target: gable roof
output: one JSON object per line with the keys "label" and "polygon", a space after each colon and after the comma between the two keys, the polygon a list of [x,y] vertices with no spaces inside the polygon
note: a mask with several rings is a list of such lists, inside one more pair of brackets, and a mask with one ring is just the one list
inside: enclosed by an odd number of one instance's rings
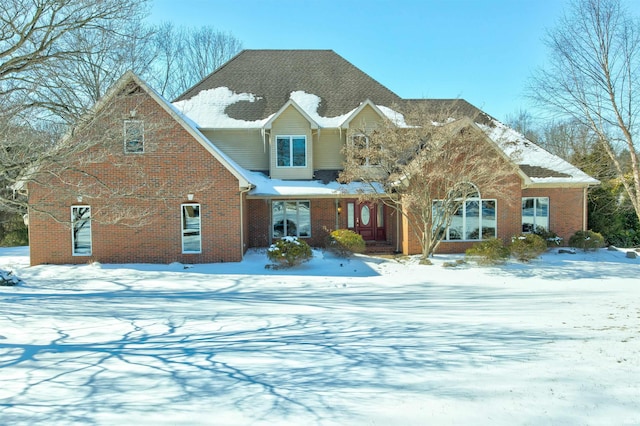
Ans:
{"label": "gable roof", "polygon": [[202,91],[222,87],[226,87],[236,93],[249,93],[256,97],[254,102],[244,101],[236,102],[226,108],[226,114],[235,120],[252,121],[264,119],[277,112],[290,98],[291,92],[302,91],[319,96],[321,100],[317,113],[322,117],[334,117],[344,114],[358,107],[365,99],[369,99],[376,104],[390,106],[401,101],[400,97],[343,58],[332,50],[244,50],[232,59],[177,98],[174,102],[189,100]]}
{"label": "gable roof", "polygon": [[106,105],[131,82],[135,84],[152,98],[156,102],[198,142],[211,154],[233,175],[238,179],[240,187],[251,187],[252,185],[245,170],[234,161],[221,151],[204,136],[193,122],[181,113],[170,103],[157,92],[149,86],[132,71],[127,71],[107,92],[93,107],[91,111],[96,112]]}

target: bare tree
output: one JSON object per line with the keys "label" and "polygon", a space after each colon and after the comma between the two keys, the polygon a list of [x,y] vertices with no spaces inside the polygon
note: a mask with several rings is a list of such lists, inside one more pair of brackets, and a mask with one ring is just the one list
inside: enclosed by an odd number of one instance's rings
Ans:
{"label": "bare tree", "polygon": [[454,216],[468,199],[479,197],[479,193],[492,195],[499,194],[507,201],[511,201],[507,195],[519,184],[513,180],[514,166],[504,154],[475,124],[472,118],[451,119],[455,116],[452,109],[443,110],[436,114],[421,104],[407,110],[399,119],[386,119],[377,124],[364,123],[350,134],[350,142],[343,148],[346,160],[341,180],[347,182],[360,181],[369,185],[371,190],[362,192],[362,198],[368,199],[385,194],[393,194],[390,198],[383,197],[379,199],[405,217],[412,231],[420,243],[423,259],[431,256],[444,238]]}
{"label": "bare tree", "polygon": [[523,135],[529,140],[535,143],[539,143],[540,136],[537,130],[534,117],[528,110],[520,109],[513,114],[508,115],[505,119],[507,125]]}
{"label": "bare tree", "polygon": [[[540,104],[561,115],[575,119],[591,130],[610,158],[639,219],[640,217],[640,165],[638,159],[638,152],[636,123],[640,112],[640,27],[637,19],[631,16],[619,0],[576,0],[555,29],[548,34],[547,43],[550,51],[548,68],[541,70],[534,75],[530,87],[531,97]],[[624,161],[621,154],[629,160]]]}
{"label": "bare tree", "polygon": [[[79,75],[75,75],[88,56],[107,53],[108,45],[95,42],[108,37],[113,40],[124,36],[124,27],[144,14],[145,1],[133,0],[5,0],[0,3],[0,208],[9,211],[25,212],[27,201],[23,193],[28,177],[33,177],[37,167],[60,165],[70,161],[76,151],[59,143],[59,137],[65,132],[64,123],[75,122],[92,102],[91,91]],[[105,65],[99,69],[104,73],[108,72]]]}
{"label": "bare tree", "polygon": [[170,23],[163,23],[156,29],[154,40],[156,51],[154,65],[155,73],[149,76],[149,80],[163,96],[169,99],[175,98],[229,60],[242,49],[242,43],[232,34],[219,31],[210,26],[196,27],[176,27]]}
{"label": "bare tree", "polygon": [[27,111],[31,119],[34,109],[49,110],[64,116],[67,105],[55,97],[43,96],[42,87],[50,83],[47,78],[78,60],[80,56],[104,52],[104,48],[94,43],[82,42],[106,33],[115,34],[122,30],[122,23],[140,17],[144,10],[145,1],[127,0],[5,0],[0,3],[0,113],[14,117],[19,113]]}

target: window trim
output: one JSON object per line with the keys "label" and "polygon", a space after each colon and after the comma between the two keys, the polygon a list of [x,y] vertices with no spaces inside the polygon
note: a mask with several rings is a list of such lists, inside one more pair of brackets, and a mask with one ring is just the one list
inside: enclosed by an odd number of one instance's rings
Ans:
{"label": "window trim", "polygon": [[[142,154],[145,152],[144,121],[142,120],[125,120],[123,128],[123,148],[125,154]],[[128,126],[133,124],[140,125],[140,137],[141,141],[139,143],[140,149],[135,151],[129,149]]]}
{"label": "window trim", "polygon": [[[180,227],[181,229],[181,249],[182,254],[202,254],[202,208],[200,203],[182,203],[180,207],[181,217]],[[189,206],[198,207],[198,240],[198,251],[185,250],[185,236],[189,230],[189,229],[185,227],[186,222],[185,219],[185,207]]]}
{"label": "window trim", "polygon": [[[311,238],[312,236],[311,204],[311,200],[290,200],[272,200],[270,208],[271,214],[271,234],[270,232],[271,238],[280,238],[288,236],[286,230],[287,217],[286,212],[286,208],[283,210],[284,214],[283,233],[282,237],[275,235],[274,227],[275,223],[274,220],[273,209],[274,203],[284,203],[285,206],[287,202],[288,203],[296,203],[296,213],[295,217],[296,223],[297,228],[295,237],[300,238]],[[308,235],[300,236],[299,229],[300,220],[299,219],[300,215],[299,210],[300,212],[299,205],[302,203],[308,203],[309,219],[309,230]]]}
{"label": "window trim", "polygon": [[[474,239],[463,238],[455,239],[450,239],[450,233],[451,223],[444,231],[445,234],[442,240],[444,242],[458,242],[481,241],[486,240],[483,223],[483,202],[494,202],[495,219],[495,223],[493,236],[488,238],[496,238],[498,234],[498,200],[493,198],[482,198],[478,191],[478,197],[472,197],[466,198],[460,207],[463,211],[462,218],[462,227],[463,237],[467,228],[467,218],[466,211],[468,202],[477,202],[479,207],[479,211],[477,216],[480,227],[479,226],[478,238]],[[443,201],[441,200],[435,200],[434,204]]]}
{"label": "window trim", "polygon": [[[307,135],[276,135],[275,140],[275,164],[276,168],[281,168],[286,169],[297,168],[299,169],[308,167],[308,142]],[[300,138],[304,139],[304,165],[293,165],[294,161],[294,156],[293,143],[294,139],[300,139]],[[289,153],[289,159],[290,165],[279,165],[278,144],[280,139],[288,139]]]}
{"label": "window trim", "polygon": [[[546,226],[543,226],[545,230],[549,231],[550,225],[550,197],[521,197],[521,229],[523,234],[534,233],[538,227],[542,226],[537,223],[537,210],[538,200],[546,200],[546,216],[544,216],[546,220]],[[533,229],[526,231],[524,229],[524,207],[523,205],[525,201],[530,199],[534,201],[533,210]]]}
{"label": "window trim", "polygon": [[352,135],[350,139],[351,145],[357,160],[361,163],[360,166],[363,167],[378,167],[381,165],[378,163],[371,163],[371,157],[369,156],[361,157],[356,151],[363,145],[356,145],[356,138],[364,138],[364,150],[371,150],[371,145],[370,137],[363,133],[357,133]]}
{"label": "window trim", "polygon": [[[91,206],[87,205],[72,205],[70,209],[71,221],[71,240],[72,256],[91,256],[93,252],[93,242],[92,227]],[[89,249],[88,253],[84,252],[77,252],[76,246],[75,225],[80,221],[76,219],[74,213],[74,209],[87,208],[89,214],[88,218],[84,219],[79,219],[84,222],[88,222],[89,226]]]}

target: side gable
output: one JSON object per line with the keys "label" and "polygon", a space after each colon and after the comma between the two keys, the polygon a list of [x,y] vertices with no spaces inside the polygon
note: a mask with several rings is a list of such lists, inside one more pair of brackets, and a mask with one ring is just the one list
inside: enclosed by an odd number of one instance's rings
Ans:
{"label": "side gable", "polygon": [[95,113],[106,105],[131,82],[135,84],[146,93],[174,119],[178,123],[201,145],[229,171],[233,175],[238,179],[240,188],[251,187],[251,183],[242,168],[234,161],[223,153],[204,136],[198,129],[196,125],[178,111],[166,100],[131,71],[127,71],[91,110]]}

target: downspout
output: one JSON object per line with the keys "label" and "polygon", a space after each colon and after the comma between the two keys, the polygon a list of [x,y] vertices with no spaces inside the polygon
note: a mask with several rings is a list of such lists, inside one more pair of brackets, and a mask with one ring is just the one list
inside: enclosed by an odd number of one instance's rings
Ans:
{"label": "downspout", "polygon": [[588,206],[587,197],[588,187],[584,187],[583,192],[583,231],[587,231],[588,225]]}
{"label": "downspout", "polygon": [[240,216],[241,222],[240,233],[241,241],[240,239],[241,253],[241,259],[243,259],[245,250],[244,251],[245,246],[244,235],[244,225],[245,227],[244,214],[245,214],[244,209],[243,195],[248,193],[254,186],[250,185],[244,189],[240,190]]}
{"label": "downspout", "polygon": [[[396,209],[396,253],[401,253],[401,249],[400,246],[401,242],[401,238],[400,231],[401,233],[400,226],[401,222],[400,217],[401,219],[401,214],[397,207]],[[397,206],[397,202],[396,205]]]}
{"label": "downspout", "polygon": [[339,200],[337,197],[335,200],[335,230],[340,229],[339,218],[340,220],[339,204]]}

